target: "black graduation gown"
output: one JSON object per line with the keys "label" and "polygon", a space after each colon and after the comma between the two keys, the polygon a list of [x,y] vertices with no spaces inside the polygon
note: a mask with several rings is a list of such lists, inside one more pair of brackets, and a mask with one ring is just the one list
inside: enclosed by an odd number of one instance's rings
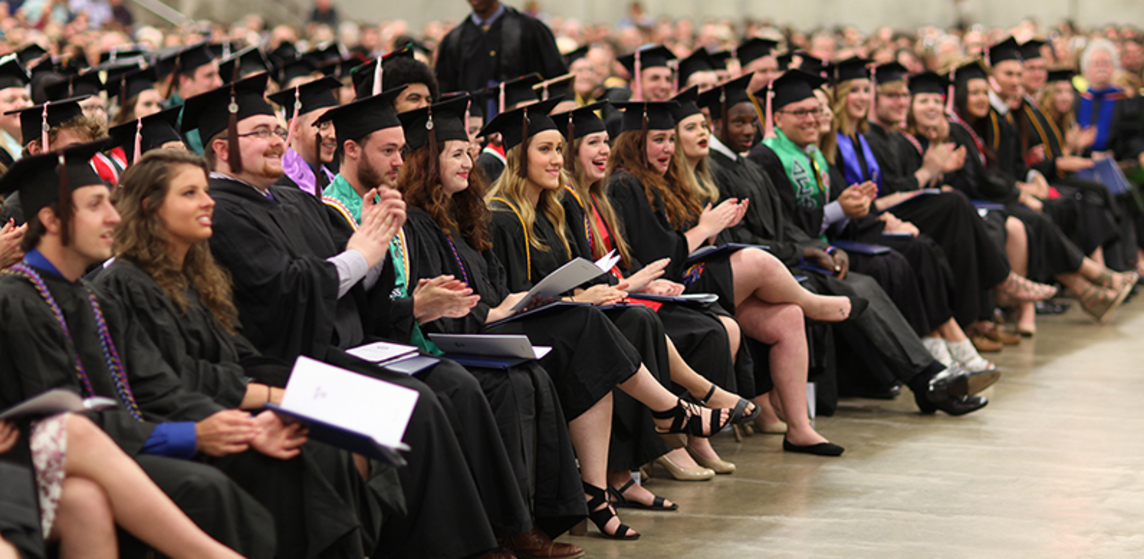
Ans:
{"label": "black graduation gown", "polygon": [[[246,379],[275,366],[286,370],[273,375],[285,378],[289,366],[260,356],[245,338],[227,331],[201,302],[193,289],[184,293],[189,306],[180,312],[154,280],[131,261],[119,258],[97,278],[100,291],[130,306],[168,365],[177,373],[187,391],[204,394],[225,407],[237,408],[245,395]],[[382,515],[382,502],[362,483],[349,454],[316,442],[311,442],[303,447],[303,459],[306,465],[303,512],[293,517],[302,524],[288,528],[298,531],[339,528],[341,533],[355,532],[359,538],[347,538],[340,551],[348,556],[363,554],[375,546]],[[395,469],[376,462],[372,468],[382,468],[385,472],[374,472],[372,488],[385,500],[387,516],[405,511]],[[319,541],[324,537],[321,533],[313,533],[310,539]],[[324,546],[311,544],[311,549],[319,550]],[[337,551],[329,550],[322,555],[333,555]]]}
{"label": "black graduation gown", "polygon": [[499,156],[483,151],[478,157],[476,163],[480,170],[485,174],[488,184],[491,184],[497,180],[503,172],[505,168],[505,163]]}
{"label": "black graduation gown", "polygon": [[548,79],[567,73],[567,68],[550,29],[542,22],[518,11],[513,7],[503,4],[504,13],[484,32],[468,15],[442,39],[435,68],[440,91],[473,91],[535,72]]}
{"label": "black graduation gown", "polygon": [[[987,290],[1007,279],[1010,270],[1006,256],[991,240],[986,226],[967,197],[962,192],[944,192],[915,197],[888,210],[901,219],[911,222],[924,234],[940,246],[960,286],[952,291],[950,304],[954,318],[963,328],[990,313],[993,306]],[[887,130],[872,122],[866,138],[883,172],[883,195],[899,192],[911,192],[920,189],[914,174],[923,163],[923,139],[916,146],[903,133]]]}
{"label": "black graduation gown", "polygon": [[16,548],[19,557],[26,559],[42,559],[46,558],[34,475],[30,467],[0,460],[0,537]]}
{"label": "black graduation gown", "polygon": [[[507,293],[503,268],[492,252],[478,253],[461,237],[454,238],[455,256],[449,245],[449,239],[428,214],[419,209],[410,209],[406,225],[411,283],[447,274],[466,281],[481,298],[477,306],[463,318],[443,318],[421,325],[424,332],[457,333],[524,333],[537,345],[550,345],[555,349],[541,362],[528,363],[503,370],[470,369],[485,384],[510,384],[514,390],[509,394],[522,417],[531,417],[534,421],[509,424],[498,422],[525,500],[531,504],[537,525],[554,538],[587,515],[580,479],[561,401],[565,394],[576,390],[568,386],[613,383],[629,377],[638,367],[638,361],[605,363],[594,362],[590,357],[601,345],[612,341],[599,335],[600,328],[608,323],[601,315],[588,308],[571,308],[528,317],[490,328],[484,325],[489,310],[499,304]],[[609,388],[592,389],[593,393],[606,394]]]}
{"label": "black graduation gown", "polygon": [[[494,252],[506,271],[506,285],[511,292],[527,291],[531,286],[578,254],[567,254],[553,226],[543,214],[537,214],[531,234],[543,242],[548,250],[529,249],[521,222],[513,211],[501,201],[494,201],[491,205],[493,212],[490,230]],[[652,311],[642,306],[622,306],[603,312],[614,327],[599,331],[621,347],[606,353],[594,348],[589,354],[606,364],[623,356],[623,371],[633,362],[638,364],[630,371],[634,374],[640,362],[665,386],[670,386],[670,372],[664,340],[665,332],[662,324]],[[621,390],[615,389],[614,383],[606,387],[613,392],[613,419],[608,468],[614,470],[633,470],[668,452],[670,448],[655,432],[652,418],[648,409]],[[605,395],[593,393],[594,399],[585,399],[577,403],[563,401],[566,415],[570,416],[578,408],[581,413]],[[584,359],[585,355],[577,354],[576,359]],[[570,248],[575,251],[576,245],[570,242]]]}
{"label": "black graduation gown", "polygon": [[405,436],[413,450],[404,456],[410,465],[398,470],[409,514],[384,524],[379,549],[383,554],[402,557],[442,556],[459,557],[485,551],[496,546],[492,527],[480,495],[502,494],[503,483],[479,493],[480,481],[508,478],[509,494],[516,495],[506,457],[492,444],[479,448],[497,430],[479,385],[459,364],[446,360],[415,378],[383,370],[346,354],[343,350],[367,341],[359,307],[368,297],[359,283],[345,297],[337,298],[337,269],[324,259],[339,254],[350,234],[342,220],[316,198],[295,188],[271,187],[272,200],[250,186],[229,179],[211,178],[211,192],[216,201],[211,249],[216,259],[230,271],[235,284],[234,295],[246,336],[263,354],[290,361],[301,354],[418,391],[419,399]]}
{"label": "black graduation gown", "polygon": [[23,225],[26,221],[23,212],[19,194],[17,191],[4,198],[0,211],[0,225],[6,223],[10,220],[14,221],[15,225]]}
{"label": "black graduation gown", "polygon": [[[110,397],[121,403],[118,408],[85,414],[97,424],[127,453],[135,458],[157,485],[207,533],[246,556],[271,557],[276,547],[275,523],[268,510],[214,467],[190,461],[139,455],[157,422],[168,420],[197,420],[223,409],[205,397],[183,391],[176,376],[166,367],[127,308],[110,299],[99,300],[101,308],[128,375],[128,382],[143,414],[144,422],[131,418],[116,390],[105,362],[94,315],[89,304],[87,288],[46,272],[40,274],[65,318],[95,395]],[[0,408],[6,408],[52,388],[67,388],[86,395],[68,350],[64,333],[49,307],[27,279],[7,274],[0,277],[0,333]]]}

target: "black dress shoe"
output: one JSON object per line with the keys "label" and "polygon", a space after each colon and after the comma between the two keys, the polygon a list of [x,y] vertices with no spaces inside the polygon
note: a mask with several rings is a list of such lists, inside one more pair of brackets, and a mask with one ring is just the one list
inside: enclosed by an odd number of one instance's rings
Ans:
{"label": "black dress shoe", "polygon": [[783,451],[809,454],[821,456],[839,456],[844,452],[844,448],[838,445],[828,442],[824,442],[811,445],[796,445],[790,442],[784,436],[783,443]]}
{"label": "black dress shoe", "polygon": [[945,369],[928,380],[928,390],[915,392],[915,401],[923,414],[932,414],[939,410],[955,416],[970,413],[985,406],[989,402],[985,397],[973,395],[992,384],[1001,375],[995,371],[974,374],[955,366]]}

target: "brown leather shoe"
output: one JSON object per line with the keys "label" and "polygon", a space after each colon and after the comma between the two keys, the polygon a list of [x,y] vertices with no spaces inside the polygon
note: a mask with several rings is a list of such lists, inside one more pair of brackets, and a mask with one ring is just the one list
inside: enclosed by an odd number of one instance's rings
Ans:
{"label": "brown leather shoe", "polygon": [[979,353],[984,352],[999,352],[1004,345],[999,341],[991,339],[985,335],[978,335],[974,335],[970,338],[975,348]]}
{"label": "brown leather shoe", "polygon": [[506,549],[514,553],[516,557],[524,559],[556,558],[563,559],[574,559],[584,556],[584,550],[576,545],[554,542],[541,529],[535,528],[530,532],[501,540],[501,545]]}

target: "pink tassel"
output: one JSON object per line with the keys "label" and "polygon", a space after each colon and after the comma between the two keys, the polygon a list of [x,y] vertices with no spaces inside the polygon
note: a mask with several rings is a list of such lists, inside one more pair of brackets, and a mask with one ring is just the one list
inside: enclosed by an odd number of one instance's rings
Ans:
{"label": "pink tassel", "polygon": [[955,86],[956,80],[956,67],[951,71],[950,78],[950,84],[947,90],[947,95],[945,111],[948,115],[954,115],[954,109]]}
{"label": "pink tassel", "polygon": [[547,101],[549,98],[549,91],[548,87],[550,82],[545,81],[542,86],[542,97],[541,101]]}
{"label": "pink tassel", "polygon": [[672,96],[678,95],[680,86],[679,82],[678,61],[672,61],[675,63],[673,68],[668,67],[672,70],[673,82],[673,87]]}
{"label": "pink tassel", "polygon": [[374,72],[374,80],[372,90],[372,95],[379,95],[382,91],[383,63],[383,57],[378,56]]}
{"label": "pink tassel", "polygon": [[142,154],[141,144],[142,138],[142,119],[138,117],[136,124],[136,129],[134,141],[132,164],[138,162]]}
{"label": "pink tassel", "polygon": [[49,132],[48,109],[50,101],[44,103],[42,114],[41,139],[41,153],[46,153],[50,151],[49,140]]}
{"label": "pink tassel", "polygon": [[877,66],[871,66],[871,75],[870,79],[871,85],[871,101],[867,116],[867,121],[874,121],[875,119],[877,96],[877,89],[876,70]]}
{"label": "pink tassel", "polygon": [[466,108],[464,114],[464,124],[466,132],[466,136],[468,137],[469,124],[470,116],[470,108],[472,105],[473,99],[470,97],[466,102]]}
{"label": "pink tassel", "polygon": [[639,50],[637,50],[634,55],[634,81],[635,87],[633,91],[633,100],[638,101],[643,101],[642,92],[641,59]]}
{"label": "pink tassel", "polygon": [[505,85],[503,81],[499,85],[498,111],[498,114],[505,112]]}
{"label": "pink tassel", "polygon": [[773,100],[774,94],[773,81],[767,85],[765,105],[764,139],[773,139],[778,137],[774,129],[773,106]]}
{"label": "pink tassel", "polygon": [[289,148],[292,144],[292,140],[298,126],[298,118],[302,106],[300,100],[300,87],[296,87],[295,92],[292,117],[290,119],[288,125],[288,136],[286,142],[286,147]]}

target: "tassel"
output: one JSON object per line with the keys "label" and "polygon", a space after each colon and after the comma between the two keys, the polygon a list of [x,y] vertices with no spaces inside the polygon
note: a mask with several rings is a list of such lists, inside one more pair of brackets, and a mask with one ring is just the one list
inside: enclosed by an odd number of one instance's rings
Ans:
{"label": "tassel", "polygon": [[48,118],[50,101],[44,103],[42,112],[41,135],[41,153],[46,153],[50,151],[49,138],[49,122]]}
{"label": "tassel", "polygon": [[62,151],[58,156],[58,201],[61,242],[64,247],[70,245],[70,223],[73,211],[71,193],[68,183],[68,179],[66,167],[66,159]]}
{"label": "tassel", "polygon": [[137,118],[135,135],[134,140],[133,156],[130,163],[136,163],[140,158],[142,154],[141,144],[143,131],[142,118]]}
{"label": "tassel", "polygon": [[954,109],[955,88],[956,78],[956,67],[951,71],[950,78],[950,84],[947,89],[947,96],[945,109],[946,115],[954,115]]}
{"label": "tassel", "polygon": [[669,68],[672,72],[672,81],[673,87],[672,96],[678,95],[680,86],[679,82],[678,61],[669,61]]}
{"label": "tassel", "polygon": [[522,122],[521,141],[519,145],[521,146],[521,152],[520,163],[518,169],[518,175],[522,178],[527,178],[528,174],[528,157],[527,153],[528,145],[528,128],[529,124],[528,109],[523,110]]}
{"label": "tassel", "polygon": [[647,111],[648,111],[646,102],[642,105],[641,128],[641,132],[640,137],[643,138],[643,144],[640,150],[641,158],[644,166],[650,168],[649,161],[647,157],[647,150],[646,146],[649,123]]}
{"label": "tassel", "polygon": [[175,58],[171,78],[166,95],[165,100],[170,100],[175,91],[178,81],[179,72],[181,71],[181,55]]}
{"label": "tassel", "polygon": [[871,66],[871,75],[870,79],[871,85],[871,101],[867,116],[867,120],[871,122],[875,121],[877,94],[878,85],[876,78],[876,70],[877,66]]}
{"label": "tassel", "polygon": [[[286,142],[287,149],[291,146],[293,137],[298,126],[298,119],[302,106],[300,99],[300,87],[295,87],[295,92],[293,110],[288,126],[288,136]],[[320,143],[316,146],[320,151]]]}
{"label": "tassel", "polygon": [[547,81],[542,84],[542,96],[541,101],[547,101],[549,98],[549,84]]}
{"label": "tassel", "polygon": [[428,107],[428,118],[425,125],[429,150],[429,176],[431,180],[440,181],[438,166],[439,158],[439,152],[437,143],[435,125],[433,118],[432,106]]}
{"label": "tassel", "polygon": [[729,126],[728,113],[726,101],[726,87],[720,87],[720,107],[721,111],[720,118],[725,133],[729,133]]}
{"label": "tassel", "polygon": [[[570,147],[574,139],[574,132],[575,128],[574,121],[571,114],[569,114],[568,126],[567,143]],[[571,157],[568,158],[570,162]]]}
{"label": "tassel", "polygon": [[499,85],[498,114],[505,112],[505,83],[501,82]]}
{"label": "tassel", "polygon": [[641,69],[642,71],[640,52],[638,48],[634,55],[634,74],[633,79],[635,86],[633,93],[633,100],[638,101],[642,101],[642,82]]}
{"label": "tassel", "polygon": [[765,112],[764,135],[764,139],[773,139],[778,137],[774,129],[773,106],[773,99],[775,95],[773,88],[773,81],[767,85],[765,104]]}
{"label": "tassel", "polygon": [[473,102],[473,98],[469,97],[466,101],[466,108],[464,112],[464,125],[466,132],[466,137],[470,139],[469,134],[470,106],[471,107]]}
{"label": "tassel", "polygon": [[375,96],[382,92],[383,62],[383,56],[378,56],[374,71],[374,80],[371,93]]}
{"label": "tassel", "polygon": [[120,85],[118,99],[118,103],[121,111],[123,109],[126,103],[127,85],[127,75],[125,74],[120,77]]}
{"label": "tassel", "polygon": [[232,82],[230,90],[230,102],[228,106],[228,143],[229,165],[232,172],[237,174],[243,172],[243,165],[241,159],[241,155],[238,143],[237,120],[239,108],[236,97],[235,84]]}

